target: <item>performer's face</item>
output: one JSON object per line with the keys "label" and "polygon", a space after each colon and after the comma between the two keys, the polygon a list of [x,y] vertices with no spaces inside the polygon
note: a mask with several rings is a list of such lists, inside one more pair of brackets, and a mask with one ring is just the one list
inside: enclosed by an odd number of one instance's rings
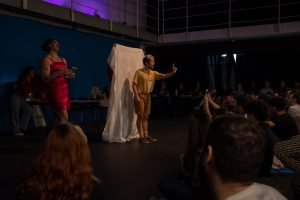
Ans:
{"label": "performer's face", "polygon": [[150,58],[148,62],[147,61],[147,66],[149,69],[153,69],[155,65],[155,61],[154,58]]}
{"label": "performer's face", "polygon": [[53,50],[58,52],[59,50],[60,45],[58,41],[57,40],[53,40],[50,44],[50,48]]}

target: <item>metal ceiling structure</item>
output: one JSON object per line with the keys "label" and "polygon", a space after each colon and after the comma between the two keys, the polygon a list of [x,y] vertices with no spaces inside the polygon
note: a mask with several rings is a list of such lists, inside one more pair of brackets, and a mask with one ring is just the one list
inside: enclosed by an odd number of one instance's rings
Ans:
{"label": "metal ceiling structure", "polygon": [[49,22],[61,24],[79,29],[105,33],[110,35],[115,34],[118,36],[127,37],[157,44],[179,43],[219,41],[254,38],[273,37],[300,34],[300,0],[200,0],[108,0],[92,0],[88,1],[72,0],[1,0],[0,5],[0,13],[7,13],[25,16]]}

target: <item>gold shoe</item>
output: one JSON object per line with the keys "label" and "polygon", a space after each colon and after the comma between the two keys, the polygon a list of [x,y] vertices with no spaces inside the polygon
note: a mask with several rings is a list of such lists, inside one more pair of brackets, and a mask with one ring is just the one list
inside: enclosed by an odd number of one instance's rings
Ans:
{"label": "gold shoe", "polygon": [[141,144],[149,144],[151,142],[145,138],[140,138],[139,141]]}
{"label": "gold shoe", "polygon": [[157,139],[150,136],[148,136],[147,139],[149,142],[157,142],[158,140]]}

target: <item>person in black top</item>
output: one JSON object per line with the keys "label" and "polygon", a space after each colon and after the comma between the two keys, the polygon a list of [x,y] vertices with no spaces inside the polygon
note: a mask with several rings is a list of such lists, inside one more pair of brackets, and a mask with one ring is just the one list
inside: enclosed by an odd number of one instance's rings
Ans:
{"label": "person in black top", "polygon": [[274,153],[273,152],[274,145],[279,141],[278,137],[274,134],[265,121],[269,120],[270,111],[266,103],[260,100],[256,101],[253,101],[246,104],[245,109],[247,114],[247,118],[253,123],[258,125],[263,131],[261,131],[265,140],[265,153],[263,162],[259,173],[259,177],[262,177],[269,176],[271,171],[273,160]]}
{"label": "person in black top", "polygon": [[287,140],[296,135],[297,135],[297,125],[293,118],[285,111],[287,104],[284,98],[280,97],[272,97],[269,102],[271,106],[271,108],[275,114],[275,117],[269,121],[268,122],[268,123],[272,130],[275,135],[281,140]]}

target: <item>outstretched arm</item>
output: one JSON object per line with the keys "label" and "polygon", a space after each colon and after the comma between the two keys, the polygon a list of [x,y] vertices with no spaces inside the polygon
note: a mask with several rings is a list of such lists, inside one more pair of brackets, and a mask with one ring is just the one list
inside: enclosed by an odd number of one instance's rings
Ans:
{"label": "outstretched arm", "polygon": [[168,78],[172,76],[176,73],[177,69],[175,66],[174,62],[172,66],[172,71],[168,73],[163,74],[159,74],[158,80],[159,79],[164,79]]}

